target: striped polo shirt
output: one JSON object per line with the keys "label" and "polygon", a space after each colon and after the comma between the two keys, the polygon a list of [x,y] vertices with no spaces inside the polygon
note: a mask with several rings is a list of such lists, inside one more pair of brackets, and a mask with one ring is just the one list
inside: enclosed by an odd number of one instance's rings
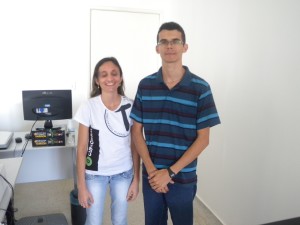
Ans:
{"label": "striped polo shirt", "polygon": [[[157,169],[167,168],[174,164],[180,158],[196,139],[198,130],[216,125],[220,123],[220,121],[209,84],[201,78],[193,74],[189,70],[185,65],[185,73],[182,80],[174,87],[170,90],[165,84],[162,77],[162,68],[157,72],[144,78],[140,81],[132,110],[130,116],[134,120],[143,124],[146,143],[152,160]],[[197,159],[196,159],[180,171],[173,179],[176,184],[193,184],[197,182],[196,168],[197,166]],[[146,172],[144,167],[144,174]]]}

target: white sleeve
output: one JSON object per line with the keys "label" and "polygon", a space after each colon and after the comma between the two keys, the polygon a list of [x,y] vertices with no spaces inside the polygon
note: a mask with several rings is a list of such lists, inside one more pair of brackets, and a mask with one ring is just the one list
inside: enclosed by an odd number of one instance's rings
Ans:
{"label": "white sleeve", "polygon": [[73,119],[79,123],[85,125],[83,126],[89,127],[91,124],[90,120],[91,110],[90,106],[89,101],[87,101],[82,104],[81,104],[76,113]]}

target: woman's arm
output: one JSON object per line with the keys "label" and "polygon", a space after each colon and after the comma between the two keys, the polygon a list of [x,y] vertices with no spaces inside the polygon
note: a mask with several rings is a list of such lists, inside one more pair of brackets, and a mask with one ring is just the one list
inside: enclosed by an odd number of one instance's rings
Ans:
{"label": "woman's arm", "polygon": [[133,162],[134,176],[127,195],[127,200],[130,201],[135,200],[138,195],[139,191],[140,173],[140,157],[136,149],[136,147],[131,136],[131,149]]}
{"label": "woman's arm", "polygon": [[76,161],[77,169],[77,177],[78,197],[79,203],[85,208],[89,208],[91,203],[93,203],[93,198],[91,194],[89,192],[86,186],[85,177],[85,172],[86,156],[88,144],[89,130],[89,128],[81,124],[79,124],[78,136],[77,151],[77,157]]}

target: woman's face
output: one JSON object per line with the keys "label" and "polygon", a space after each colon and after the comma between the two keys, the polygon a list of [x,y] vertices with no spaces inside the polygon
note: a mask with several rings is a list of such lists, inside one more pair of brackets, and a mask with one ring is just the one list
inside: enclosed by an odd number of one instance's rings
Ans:
{"label": "woman's face", "polygon": [[114,64],[112,62],[108,61],[109,62],[106,62],[99,67],[98,74],[98,78],[96,81],[97,84],[101,87],[102,93],[112,93],[116,92],[117,94],[118,87],[121,85],[122,79],[119,68]]}

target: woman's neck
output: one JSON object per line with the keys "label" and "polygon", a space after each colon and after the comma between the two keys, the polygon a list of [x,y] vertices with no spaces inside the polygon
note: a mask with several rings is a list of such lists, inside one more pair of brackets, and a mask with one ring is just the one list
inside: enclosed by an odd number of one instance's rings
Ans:
{"label": "woman's neck", "polygon": [[103,103],[109,110],[113,110],[117,109],[120,104],[121,100],[121,95],[117,94],[109,95],[105,94],[101,94],[101,99]]}

